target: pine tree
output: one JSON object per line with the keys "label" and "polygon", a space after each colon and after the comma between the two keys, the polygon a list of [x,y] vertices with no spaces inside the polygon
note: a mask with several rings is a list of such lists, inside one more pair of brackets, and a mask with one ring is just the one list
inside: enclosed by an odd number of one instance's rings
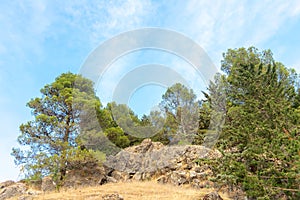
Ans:
{"label": "pine tree", "polygon": [[227,104],[226,126],[224,127],[219,146],[225,156],[220,161],[222,164],[215,168],[221,179],[229,184],[241,187],[247,194],[250,199],[277,199],[285,195],[292,199],[299,199],[299,151],[300,147],[299,118],[293,107],[293,100],[295,96],[294,80],[291,77],[292,74],[280,63],[268,62],[266,60],[273,61],[271,57],[264,58],[265,53],[253,52],[253,48],[246,50],[242,48],[237,50],[229,50],[230,54],[236,56],[229,59],[229,53],[225,54],[225,59],[222,63],[226,63],[223,68],[227,74],[226,78]]}

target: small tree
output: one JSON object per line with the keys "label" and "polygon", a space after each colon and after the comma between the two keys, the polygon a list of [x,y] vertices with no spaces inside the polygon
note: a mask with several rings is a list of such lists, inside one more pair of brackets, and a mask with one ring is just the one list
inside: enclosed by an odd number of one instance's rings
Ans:
{"label": "small tree", "polygon": [[[80,131],[81,114],[84,112],[83,107],[89,107],[94,108],[101,105],[99,100],[95,95],[93,87],[93,83],[89,80],[81,76],[70,73],[65,73],[56,78],[54,82],[41,89],[42,97],[33,99],[28,102],[27,106],[32,109],[33,120],[21,125],[20,128],[21,134],[18,138],[18,142],[25,148],[13,148],[12,154],[15,158],[15,163],[21,166],[26,178],[36,178],[40,179],[44,176],[51,174],[55,176],[59,180],[63,180],[67,170],[69,161],[72,160],[72,156],[80,157],[78,153],[79,146],[77,137]],[[91,151],[84,151],[85,154]]]}
{"label": "small tree", "polygon": [[162,100],[160,104],[160,108],[165,115],[166,119],[164,128],[165,132],[168,136],[172,143],[187,143],[185,142],[191,143],[197,133],[198,129],[198,123],[197,125],[198,120],[199,104],[196,100],[196,96],[191,88],[190,90],[185,86],[179,83],[176,83],[167,89],[166,93],[162,96]]}

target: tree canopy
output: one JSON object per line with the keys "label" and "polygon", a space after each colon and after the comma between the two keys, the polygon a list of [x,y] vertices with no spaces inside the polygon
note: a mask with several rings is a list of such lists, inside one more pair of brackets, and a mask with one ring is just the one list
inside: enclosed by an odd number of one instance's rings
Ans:
{"label": "tree canopy", "polygon": [[[294,70],[289,70],[281,63],[275,62],[270,51],[264,51],[260,52],[256,49],[252,47],[247,50],[243,48],[230,50],[225,54],[222,63],[222,68],[226,75],[222,75],[225,83],[223,86],[227,96],[227,106],[226,120],[219,143],[219,148],[224,152],[224,156],[216,165],[216,172],[224,182],[240,187],[245,191],[250,199],[262,198],[267,199],[279,199],[283,193],[295,199],[299,198],[299,192],[290,192],[297,190],[299,183],[299,174],[300,138],[299,127],[300,119],[295,108],[296,95],[295,90],[295,84],[298,80]],[[211,94],[215,90],[210,90]]]}
{"label": "tree canopy", "polygon": [[[100,101],[95,95],[93,87],[93,83],[89,80],[81,76],[70,73],[65,73],[56,78],[54,82],[46,86],[41,89],[42,97],[38,97],[30,100],[27,105],[32,111],[34,119],[20,126],[21,135],[18,138],[18,142],[25,148],[14,148],[12,154],[15,158],[16,164],[21,166],[26,177],[33,178],[40,178],[46,175],[55,174],[58,179],[63,179],[69,166],[68,165],[69,161],[76,154],[81,153],[77,150],[79,146],[77,138],[80,132],[80,127],[81,115],[83,111],[83,105],[94,107],[100,105]],[[84,154],[89,152],[80,152]]]}
{"label": "tree canopy", "polygon": [[285,197],[292,199],[300,199],[299,185],[300,159],[300,79],[295,70],[286,68],[281,62],[276,62],[270,50],[259,51],[256,47],[231,49],[224,53],[221,63],[222,74],[217,74],[206,91],[202,91],[206,99],[198,100],[193,90],[179,83],[170,86],[163,95],[159,105],[160,110],[153,111],[148,115],[144,115],[141,119],[126,105],[119,105],[114,102],[108,103],[104,108],[96,96],[91,81],[81,76],[70,73],[65,73],[56,78],[54,82],[41,89],[42,96],[29,101],[27,105],[32,111],[34,119],[20,126],[21,135],[17,139],[22,148],[14,148],[12,154],[15,158],[16,164],[22,166],[26,178],[40,178],[50,174],[58,180],[62,180],[74,161],[83,162],[87,160],[93,162],[103,159],[102,151],[107,155],[116,154],[120,149],[140,143],[144,138],[148,137],[166,144],[195,144],[213,148],[220,133],[216,147],[220,150],[223,155],[219,160],[201,160],[201,162],[209,163],[214,173],[216,182],[240,188],[245,191],[249,199],[279,199]]}

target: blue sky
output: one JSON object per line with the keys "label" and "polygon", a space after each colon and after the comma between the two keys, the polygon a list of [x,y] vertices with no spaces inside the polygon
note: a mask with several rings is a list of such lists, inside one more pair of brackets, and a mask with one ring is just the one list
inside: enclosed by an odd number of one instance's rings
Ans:
{"label": "blue sky", "polygon": [[[187,1],[151,1],[147,0],[101,1],[32,1],[3,1],[0,5],[0,120],[1,127],[0,156],[1,169],[0,174],[0,181],[8,179],[17,179],[19,173],[10,154],[12,147],[17,145],[16,139],[19,134],[19,125],[33,118],[30,111],[25,105],[30,99],[39,95],[39,91],[45,84],[50,83],[61,73],[69,71],[76,73],[80,72],[80,68],[91,51],[104,41],[122,32],[145,27],[156,27],[165,28],[180,32],[196,41],[207,53],[219,69],[222,52],[232,48],[255,46],[261,49],[271,49],[276,60],[283,62],[286,66],[296,68],[300,73],[300,1],[281,1],[277,0],[269,1],[240,1],[236,0],[224,1],[220,0],[210,1],[193,0]],[[120,68],[128,71],[134,60],[134,65],[153,62],[176,66],[182,63],[175,58],[170,60],[168,56],[151,52],[146,55],[138,55],[139,59],[132,59],[129,55],[115,62],[110,69],[108,78],[102,85],[112,88],[121,76]],[[150,104],[158,100],[146,86],[143,94],[138,92],[132,96],[138,100],[148,94]],[[99,86],[97,90],[104,103],[109,101],[109,93]],[[164,91],[157,86],[154,90],[158,93]],[[137,104],[136,110],[142,109],[141,104]]]}

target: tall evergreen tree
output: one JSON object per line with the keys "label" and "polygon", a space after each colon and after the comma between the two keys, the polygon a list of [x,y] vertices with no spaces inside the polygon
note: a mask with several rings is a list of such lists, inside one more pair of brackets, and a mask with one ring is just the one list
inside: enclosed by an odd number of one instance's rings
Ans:
{"label": "tall evergreen tree", "polygon": [[62,180],[66,174],[66,172],[69,167],[70,161],[81,153],[89,153],[86,151],[80,151],[79,144],[77,139],[80,132],[80,123],[82,123],[82,117],[90,106],[90,110],[95,109],[101,105],[99,100],[95,95],[92,82],[84,77],[70,73],[65,73],[56,78],[54,82],[46,86],[41,89],[42,96],[33,99],[28,102],[27,106],[32,109],[34,119],[20,126],[21,135],[18,138],[18,142],[25,148],[13,148],[12,154],[15,158],[15,163],[21,166],[26,177],[29,178],[40,178],[46,175],[55,175],[57,179]]}
{"label": "tall evergreen tree", "polygon": [[285,195],[292,199],[298,199],[300,194],[297,191],[299,184],[299,151],[300,147],[299,120],[293,107],[293,100],[295,96],[294,80],[290,77],[294,75],[280,63],[274,62],[270,51],[259,52],[254,48],[230,50],[225,54],[222,63],[222,68],[226,74],[227,108],[226,125],[223,131],[222,137],[219,143],[220,149],[224,151],[224,156],[221,160],[222,165],[219,165],[216,171],[225,182],[241,187],[247,194],[250,199],[277,199]]}
{"label": "tall evergreen tree", "polygon": [[196,99],[196,95],[194,93],[192,89],[189,89],[185,86],[179,83],[176,83],[167,89],[166,93],[162,96],[162,100],[160,104],[160,107],[166,118],[164,129],[166,135],[167,133],[168,138],[172,140],[172,143],[191,143],[197,133],[198,129],[198,125],[199,103]]}

